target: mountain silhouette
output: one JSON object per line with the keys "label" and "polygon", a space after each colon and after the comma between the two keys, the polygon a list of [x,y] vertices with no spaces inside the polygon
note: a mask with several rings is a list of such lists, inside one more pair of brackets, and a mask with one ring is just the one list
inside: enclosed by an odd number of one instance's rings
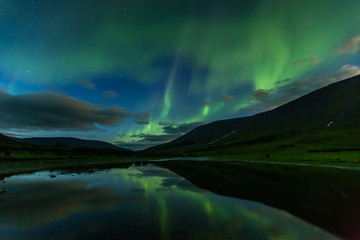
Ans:
{"label": "mountain silhouette", "polygon": [[91,148],[113,149],[123,150],[126,151],[131,151],[129,150],[124,148],[120,148],[112,144],[106,142],[95,140],[85,140],[76,138],[66,137],[34,137],[36,138],[31,138],[17,139],[17,141],[22,142],[41,145],[52,146],[61,145],[69,147],[78,148],[82,147]]}
{"label": "mountain silhouette", "polygon": [[188,153],[196,151],[211,151],[229,149],[243,148],[251,146],[269,144],[269,149],[272,147],[270,143],[279,142],[286,143],[291,146],[297,143],[306,143],[310,144],[327,143],[334,146],[359,147],[360,127],[360,75],[327,86],[285,104],[272,110],[251,116],[213,122],[196,128],[184,135],[168,143],[152,147],[145,150],[148,153]]}

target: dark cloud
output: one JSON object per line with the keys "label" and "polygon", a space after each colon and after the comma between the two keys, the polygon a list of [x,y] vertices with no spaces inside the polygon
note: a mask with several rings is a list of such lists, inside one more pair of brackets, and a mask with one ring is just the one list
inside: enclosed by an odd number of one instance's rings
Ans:
{"label": "dark cloud", "polygon": [[300,66],[306,64],[314,65],[319,64],[322,60],[322,59],[315,56],[311,56],[313,57],[303,58],[305,59],[300,59],[296,61],[295,60],[292,64],[292,67],[295,67]]}
{"label": "dark cloud", "polygon": [[233,103],[235,99],[234,96],[228,95],[223,95],[225,96],[220,96],[218,100],[218,102],[229,103]]}
{"label": "dark cloud", "polygon": [[207,100],[205,102],[204,100],[202,104],[204,105],[204,106],[212,104],[211,103],[211,101]]}
{"label": "dark cloud", "polygon": [[252,92],[252,98],[255,100],[261,101],[268,98],[270,95],[272,91],[273,90],[269,90],[259,89],[260,90],[256,90]]}
{"label": "dark cloud", "polygon": [[197,127],[204,124],[204,122],[193,122],[193,123],[175,124],[168,125],[164,125],[162,128],[164,132],[164,133],[169,134],[176,134],[180,135],[184,134]]}
{"label": "dark cloud", "polygon": [[111,126],[124,122],[126,118],[130,117],[134,114],[129,113],[123,108],[116,106],[106,108],[75,98],[60,94],[52,93],[48,92],[34,93],[22,95],[11,95],[4,91],[0,91],[0,123],[3,129],[18,129],[53,130],[86,130],[95,129],[97,124]]}
{"label": "dark cloud", "polygon": [[177,124],[174,122],[159,122],[158,124],[162,126],[166,126],[171,125],[171,126]]}
{"label": "dark cloud", "polygon": [[78,83],[78,84],[84,88],[90,90],[94,90],[96,89],[96,85],[90,81],[88,80],[83,79],[76,82]]}
{"label": "dark cloud", "polygon": [[102,94],[102,98],[107,99],[113,99],[118,98],[118,94],[114,91],[103,91]]}
{"label": "dark cloud", "polygon": [[196,122],[190,123],[178,124],[171,122],[158,122],[162,127],[164,134],[159,135],[151,134],[135,134],[130,137],[137,138],[141,138],[141,140],[126,143],[122,142],[117,142],[118,146],[129,148],[135,150],[140,150],[154,145],[163,143],[171,141],[177,138],[195,128],[199,126],[204,124],[204,122]]}
{"label": "dark cloud", "polygon": [[339,54],[353,54],[357,53],[360,49],[360,35],[355,36],[355,37],[348,39],[342,43],[334,47],[334,51]]}
{"label": "dark cloud", "polygon": [[59,93],[62,94],[69,94],[64,90],[62,89],[58,86],[51,84],[45,84],[45,85],[48,90],[48,91],[53,92]]}
{"label": "dark cloud", "polygon": [[149,124],[150,120],[151,114],[147,112],[143,112],[145,113],[138,113],[134,115],[134,122],[138,124],[142,124],[146,125]]}
{"label": "dark cloud", "polygon": [[283,85],[276,89],[268,90],[262,90],[262,89],[254,91],[251,96],[248,100],[250,106],[243,108],[239,110],[249,112],[254,112],[254,113],[272,109],[293,100],[310,92],[325,86],[360,74],[360,69],[358,66],[350,65],[344,65],[336,72],[329,74],[320,75],[320,76],[315,75],[311,75],[307,77],[300,78],[292,82],[288,79],[278,82],[278,85]]}
{"label": "dark cloud", "polygon": [[276,84],[279,85],[289,84],[292,80],[291,78],[287,78],[287,79],[276,81]]}

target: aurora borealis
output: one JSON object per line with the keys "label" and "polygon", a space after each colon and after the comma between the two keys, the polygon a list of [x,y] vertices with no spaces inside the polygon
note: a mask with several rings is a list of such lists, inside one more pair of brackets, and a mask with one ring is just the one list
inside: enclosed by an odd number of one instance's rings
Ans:
{"label": "aurora borealis", "polygon": [[246,116],[275,107],[318,88],[360,73],[360,2],[353,0],[346,1],[336,0],[266,0],[238,1],[226,0],[200,1],[181,0],[134,1],[58,0],[49,1],[39,0],[2,0],[0,6],[0,127],[3,133],[19,137],[38,136],[69,136],[106,141],[137,149],[169,141],[203,123],[226,118]]}

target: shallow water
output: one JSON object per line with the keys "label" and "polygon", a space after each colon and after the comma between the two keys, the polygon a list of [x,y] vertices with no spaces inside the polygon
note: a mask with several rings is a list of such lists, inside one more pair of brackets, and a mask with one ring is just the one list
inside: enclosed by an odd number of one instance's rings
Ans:
{"label": "shallow water", "polygon": [[221,196],[197,187],[182,177],[165,168],[152,165],[145,166],[133,166],[123,169],[114,169],[85,173],[40,172],[32,174],[20,175],[5,179],[5,183],[0,183],[0,239],[336,239],[332,235],[281,210],[275,209],[256,202]]}

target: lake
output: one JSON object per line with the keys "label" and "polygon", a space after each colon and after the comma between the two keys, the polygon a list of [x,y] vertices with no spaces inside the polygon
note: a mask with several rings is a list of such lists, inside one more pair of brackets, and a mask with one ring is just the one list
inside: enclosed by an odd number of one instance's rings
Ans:
{"label": "lake", "polygon": [[0,182],[0,239],[337,239],[334,235],[283,210],[268,206],[259,202],[221,195],[196,186],[182,176],[167,168],[150,164],[100,170],[72,172],[56,171],[46,171],[9,177]]}

